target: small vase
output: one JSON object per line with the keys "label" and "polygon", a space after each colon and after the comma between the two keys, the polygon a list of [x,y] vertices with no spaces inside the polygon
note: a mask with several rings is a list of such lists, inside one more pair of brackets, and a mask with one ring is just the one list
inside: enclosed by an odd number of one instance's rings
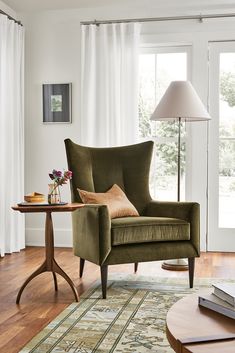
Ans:
{"label": "small vase", "polygon": [[59,186],[57,184],[53,183],[54,184],[48,184],[49,188],[48,195],[48,203],[51,204],[57,204],[61,203],[61,199]]}

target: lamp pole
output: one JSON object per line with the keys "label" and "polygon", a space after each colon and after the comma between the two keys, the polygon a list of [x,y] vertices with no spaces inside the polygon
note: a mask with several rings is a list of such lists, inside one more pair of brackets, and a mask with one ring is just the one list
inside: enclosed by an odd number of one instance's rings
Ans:
{"label": "lamp pole", "polygon": [[[178,119],[178,148],[177,167],[177,201],[180,202],[181,180],[181,125],[182,119],[180,116]],[[163,262],[162,264],[162,268],[168,270],[178,270],[176,271],[183,270],[188,270],[188,265],[185,259],[178,259],[174,260],[168,260]]]}
{"label": "lamp pole", "polygon": [[180,199],[180,192],[181,176],[181,119],[179,116],[178,123],[178,175],[177,196],[177,200],[179,203]]}

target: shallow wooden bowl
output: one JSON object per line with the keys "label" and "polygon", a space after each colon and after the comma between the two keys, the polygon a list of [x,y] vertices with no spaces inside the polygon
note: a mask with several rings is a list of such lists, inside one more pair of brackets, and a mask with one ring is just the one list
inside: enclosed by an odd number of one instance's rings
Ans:
{"label": "shallow wooden bowl", "polygon": [[40,202],[44,202],[45,200],[45,196],[42,194],[35,192],[32,193],[24,196],[24,200],[27,202],[33,202],[31,203]]}

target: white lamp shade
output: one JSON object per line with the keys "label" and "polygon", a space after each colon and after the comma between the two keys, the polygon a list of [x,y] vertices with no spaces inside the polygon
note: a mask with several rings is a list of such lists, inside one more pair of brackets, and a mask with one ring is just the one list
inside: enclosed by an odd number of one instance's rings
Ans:
{"label": "white lamp shade", "polygon": [[151,117],[151,120],[165,120],[180,119],[190,121],[195,121],[210,120],[211,118],[192,85],[189,81],[172,81],[160,101]]}

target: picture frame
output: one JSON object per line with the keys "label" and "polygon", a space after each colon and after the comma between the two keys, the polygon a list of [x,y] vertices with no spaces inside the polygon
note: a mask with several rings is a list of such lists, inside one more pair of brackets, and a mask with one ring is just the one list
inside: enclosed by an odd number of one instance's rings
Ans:
{"label": "picture frame", "polygon": [[42,84],[43,106],[43,124],[58,123],[72,123],[72,116],[71,112],[72,104],[72,83],[63,83],[59,84]]}

